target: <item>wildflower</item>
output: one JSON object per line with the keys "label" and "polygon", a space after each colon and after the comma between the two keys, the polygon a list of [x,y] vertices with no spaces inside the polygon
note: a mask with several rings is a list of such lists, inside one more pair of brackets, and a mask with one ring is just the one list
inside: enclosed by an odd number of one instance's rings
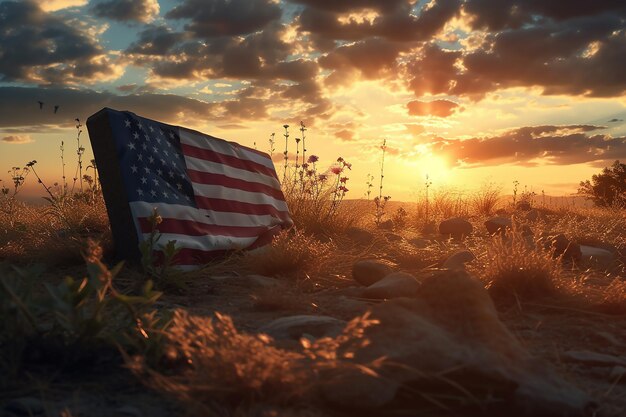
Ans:
{"label": "wildflower", "polygon": [[313,177],[311,176],[315,175],[315,170],[311,169],[312,170],[308,170],[307,169],[306,174],[308,177]]}
{"label": "wildflower", "polygon": [[308,168],[308,163],[304,163],[300,166],[305,170]]}
{"label": "wildflower", "polygon": [[337,160],[337,162],[342,163],[340,162],[344,162],[344,159],[341,157],[340,156]]}
{"label": "wildflower", "polygon": [[319,180],[319,181],[323,182],[327,180],[327,175],[323,174],[320,174],[318,178]]}
{"label": "wildflower", "polygon": [[340,186],[340,187],[337,188],[344,193],[346,193],[350,190],[348,189],[344,186]]}
{"label": "wildflower", "polygon": [[318,156],[314,155],[310,155],[307,161],[309,163],[314,163],[318,162],[319,158]]}
{"label": "wildflower", "polygon": [[349,178],[347,177],[341,177],[340,180],[340,182],[345,184]]}
{"label": "wildflower", "polygon": [[336,166],[331,168],[331,172],[336,175],[338,175],[342,172],[342,168],[338,166]]}
{"label": "wildflower", "polygon": [[350,163],[345,162],[344,164],[345,168],[346,166],[350,171],[352,167],[352,164]]}

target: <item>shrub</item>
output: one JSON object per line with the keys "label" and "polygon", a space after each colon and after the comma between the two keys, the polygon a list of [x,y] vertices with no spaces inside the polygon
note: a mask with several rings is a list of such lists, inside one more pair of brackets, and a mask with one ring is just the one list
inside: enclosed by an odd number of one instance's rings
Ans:
{"label": "shrub", "polygon": [[552,251],[544,249],[540,242],[529,242],[515,227],[512,231],[496,236],[488,243],[486,252],[473,267],[473,272],[484,281],[489,292],[496,301],[511,302],[515,300],[526,301],[547,296],[556,292],[560,285],[562,267],[560,258],[554,258]]}

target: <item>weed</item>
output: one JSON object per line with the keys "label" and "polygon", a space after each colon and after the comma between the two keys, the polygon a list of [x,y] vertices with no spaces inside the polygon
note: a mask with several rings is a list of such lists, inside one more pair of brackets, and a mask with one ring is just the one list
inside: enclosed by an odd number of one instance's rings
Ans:
{"label": "weed", "polygon": [[486,251],[479,259],[479,265],[474,265],[473,272],[484,281],[489,292],[496,301],[510,302],[514,300],[525,301],[552,295],[558,290],[561,283],[561,258],[553,258],[553,251],[545,250],[540,242],[529,242],[515,226],[512,231],[507,231],[504,235],[494,236],[487,246]]}

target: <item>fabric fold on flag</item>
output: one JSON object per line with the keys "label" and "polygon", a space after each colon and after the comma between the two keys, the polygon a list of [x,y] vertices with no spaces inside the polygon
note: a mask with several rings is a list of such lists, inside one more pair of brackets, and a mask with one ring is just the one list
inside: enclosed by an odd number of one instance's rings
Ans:
{"label": "fabric fold on flag", "polygon": [[[107,140],[94,123],[87,123],[103,185],[103,191],[110,217],[116,214],[108,207],[107,194],[113,194],[116,186],[124,194],[131,214],[137,242],[142,242],[150,236],[152,226],[148,220],[155,208],[163,220],[157,227],[161,236],[159,242],[164,245],[173,239],[181,250],[176,260],[177,265],[196,265],[205,263],[232,250],[255,248],[269,243],[274,235],[293,224],[273,163],[269,155],[233,142],[220,139],[181,127],[169,125],[141,117],[129,112],[104,109],[97,114],[99,122],[107,119],[123,184],[113,184],[104,177],[112,169],[102,169],[104,144],[93,142]],[[114,227],[111,219],[115,240],[123,239],[121,231]]]}

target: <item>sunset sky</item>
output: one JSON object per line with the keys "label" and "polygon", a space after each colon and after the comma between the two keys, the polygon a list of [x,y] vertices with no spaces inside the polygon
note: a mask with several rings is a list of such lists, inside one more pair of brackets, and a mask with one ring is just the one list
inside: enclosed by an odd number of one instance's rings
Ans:
{"label": "sunset sky", "polygon": [[[65,141],[68,177],[72,177],[75,164],[75,117],[82,121],[105,106],[197,130],[269,152],[269,135],[276,133],[276,155],[284,151],[283,124],[289,124],[293,139],[301,120],[307,125],[307,153],[319,155],[321,164],[330,165],[340,155],[353,164],[348,186],[350,199],[364,196],[367,173],[378,176],[381,141],[387,139],[385,190],[395,200],[411,200],[423,187],[427,173],[434,185],[472,189],[489,180],[501,185],[508,194],[515,180],[535,191],[556,195],[575,193],[577,184],[617,159],[626,160],[626,2],[622,0],[519,1],[497,0],[83,0],[0,1],[0,180],[10,181],[6,171],[36,158],[39,171],[51,182],[61,180],[60,141]],[[33,178],[27,178],[31,194],[38,189]],[[83,142],[89,145],[85,128]]]}

